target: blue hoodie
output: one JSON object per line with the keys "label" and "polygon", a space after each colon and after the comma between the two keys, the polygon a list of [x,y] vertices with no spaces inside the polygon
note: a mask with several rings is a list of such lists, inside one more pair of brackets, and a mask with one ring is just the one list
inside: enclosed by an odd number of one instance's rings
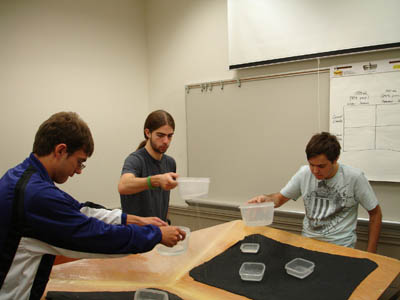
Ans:
{"label": "blue hoodie", "polygon": [[150,251],[155,245],[161,241],[161,232],[159,228],[153,225],[139,226],[131,224],[126,225],[127,216],[119,210],[108,210],[91,203],[80,203],[56,186],[39,160],[32,153],[24,162],[9,170],[0,180],[0,299],[40,299],[47,283],[56,254],[77,258],[106,257]]}

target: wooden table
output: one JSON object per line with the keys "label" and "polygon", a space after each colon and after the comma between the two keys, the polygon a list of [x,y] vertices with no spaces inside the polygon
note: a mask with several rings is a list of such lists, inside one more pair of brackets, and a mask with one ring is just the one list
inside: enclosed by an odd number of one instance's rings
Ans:
{"label": "wooden table", "polygon": [[191,233],[188,251],[178,256],[162,256],[154,249],[148,253],[132,255],[120,258],[104,259],[85,259],[54,266],[45,294],[50,291],[133,291],[139,288],[157,288],[168,291],[177,295],[183,299],[198,300],[210,299],[239,300],[248,298],[194,281],[188,274],[191,269],[211,259],[250,234],[260,234],[283,243],[308,249],[327,253],[369,259],[376,262],[378,266],[354,291],[350,299],[378,299],[400,272],[400,261],[395,259],[362,251],[326,243],[307,238],[269,227],[247,227],[242,221],[238,220],[199,230]]}

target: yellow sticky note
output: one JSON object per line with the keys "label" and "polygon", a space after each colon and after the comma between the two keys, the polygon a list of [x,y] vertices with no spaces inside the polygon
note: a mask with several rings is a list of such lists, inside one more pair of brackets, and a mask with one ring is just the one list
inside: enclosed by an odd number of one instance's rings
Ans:
{"label": "yellow sticky note", "polygon": [[334,73],[334,75],[342,75],[343,72],[340,70],[335,70]]}

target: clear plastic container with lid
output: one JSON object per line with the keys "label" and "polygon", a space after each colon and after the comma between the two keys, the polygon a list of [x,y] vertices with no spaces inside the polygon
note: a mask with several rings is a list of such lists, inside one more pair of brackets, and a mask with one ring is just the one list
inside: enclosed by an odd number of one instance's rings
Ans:
{"label": "clear plastic container with lid", "polygon": [[240,249],[242,253],[250,253],[254,254],[258,253],[260,246],[258,243],[242,243]]}
{"label": "clear plastic container with lid", "polygon": [[247,281],[261,281],[264,275],[265,269],[266,269],[265,264],[257,262],[244,262],[241,266],[240,271],[239,269],[239,274],[242,280]]}
{"label": "clear plastic container with lid", "polygon": [[287,273],[295,277],[302,279],[308,276],[314,271],[315,265],[313,262],[300,258],[296,258],[286,264],[285,267]]}

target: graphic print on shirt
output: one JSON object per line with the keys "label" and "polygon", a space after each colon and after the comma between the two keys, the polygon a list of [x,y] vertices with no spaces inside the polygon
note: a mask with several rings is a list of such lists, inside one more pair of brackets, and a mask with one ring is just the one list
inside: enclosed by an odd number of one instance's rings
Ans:
{"label": "graphic print on shirt", "polygon": [[334,184],[332,187],[327,184],[325,180],[318,181],[318,185],[315,190],[305,195],[304,199],[306,211],[306,214],[308,221],[306,225],[309,230],[322,234],[326,234],[335,229],[336,225],[344,219],[348,212],[355,203],[353,197],[349,197],[346,192],[347,185],[341,186],[340,190]]}

